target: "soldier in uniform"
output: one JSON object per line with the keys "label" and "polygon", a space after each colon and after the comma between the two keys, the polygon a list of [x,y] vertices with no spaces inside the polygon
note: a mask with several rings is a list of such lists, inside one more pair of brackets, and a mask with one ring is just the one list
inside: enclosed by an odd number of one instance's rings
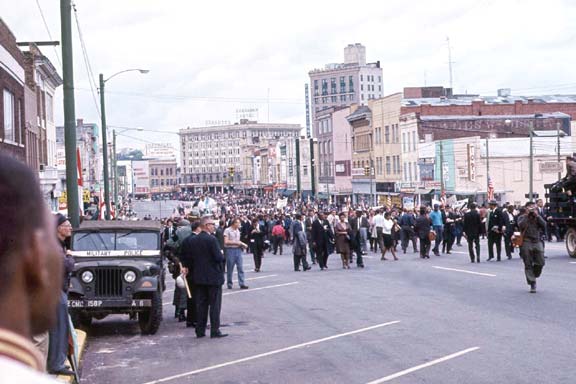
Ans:
{"label": "soldier in uniform", "polygon": [[544,248],[541,239],[541,234],[546,228],[546,221],[537,213],[536,206],[532,201],[526,204],[526,212],[522,215],[518,217],[518,226],[523,236],[523,242],[520,250],[520,254],[524,262],[526,279],[532,293],[536,293],[536,280],[540,275],[545,264],[544,255]]}

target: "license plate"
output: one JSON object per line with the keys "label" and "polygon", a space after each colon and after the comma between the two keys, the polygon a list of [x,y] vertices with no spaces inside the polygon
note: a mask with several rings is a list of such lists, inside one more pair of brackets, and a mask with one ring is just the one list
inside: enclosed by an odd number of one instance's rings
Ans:
{"label": "license plate", "polygon": [[68,300],[68,308],[116,308],[121,307],[123,308],[130,307],[134,308],[149,307],[151,306],[151,299],[135,299],[133,300]]}

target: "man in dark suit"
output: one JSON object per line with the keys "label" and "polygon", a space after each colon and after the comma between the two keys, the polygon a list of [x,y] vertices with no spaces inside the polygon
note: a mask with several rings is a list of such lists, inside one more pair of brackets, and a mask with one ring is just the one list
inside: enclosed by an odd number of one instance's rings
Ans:
{"label": "man in dark suit", "polygon": [[362,268],[364,267],[362,253],[362,240],[361,229],[363,226],[367,227],[369,226],[367,218],[362,216],[362,211],[359,210],[355,212],[355,216],[350,217],[349,222],[352,230],[351,239],[351,250],[356,253],[357,257],[356,259],[357,267]]}
{"label": "man in dark suit", "polygon": [[[479,238],[483,224],[482,223],[479,212],[477,211],[477,207],[476,203],[471,203],[469,212],[465,213],[463,220],[463,231],[466,237],[468,244],[469,255],[472,263],[476,262],[480,264],[480,245]],[[474,255],[474,249],[475,248],[476,252]]]}
{"label": "man in dark suit", "polygon": [[317,260],[321,270],[327,269],[328,253],[328,246],[329,238],[330,226],[323,213],[319,211],[316,218],[312,224],[311,234],[312,242],[312,247],[315,251]]}
{"label": "man in dark suit", "polygon": [[222,286],[224,282],[223,266],[224,260],[217,238],[212,235],[215,230],[215,224],[212,218],[208,217],[204,217],[201,221],[202,232],[197,235],[186,240],[183,245],[183,254],[187,255],[188,266],[183,273],[191,274],[194,285],[194,293],[196,301],[196,334],[198,338],[204,337],[207,323],[208,313],[210,314],[211,338],[219,338],[227,336],[220,331],[220,319],[222,292]]}
{"label": "man in dark suit", "polygon": [[513,234],[517,227],[516,222],[516,218],[514,215],[514,206],[510,204],[506,207],[506,211],[503,211],[503,215],[505,224],[504,241],[505,248],[506,254],[508,259],[511,259],[514,252],[514,247],[512,243],[512,238]]}
{"label": "man in dark suit", "polygon": [[489,256],[487,260],[488,262],[494,258],[494,244],[496,247],[497,257],[497,261],[501,261],[502,236],[505,224],[504,220],[504,216],[501,208],[499,208],[496,200],[491,200],[489,203],[490,209],[488,213],[487,222],[488,246],[488,250]]}
{"label": "man in dark suit", "polygon": [[[192,269],[192,255],[186,250],[190,249],[190,244],[184,245],[192,240],[191,239],[199,234],[202,230],[202,228],[199,221],[194,221],[188,226],[183,223],[177,230],[178,235],[177,236],[179,244],[177,247],[177,254],[184,269]],[[187,297],[186,316],[186,327],[191,328],[195,328],[197,323],[196,320],[196,296],[194,288],[194,283],[192,274],[188,273],[186,279],[192,293],[192,297]]]}

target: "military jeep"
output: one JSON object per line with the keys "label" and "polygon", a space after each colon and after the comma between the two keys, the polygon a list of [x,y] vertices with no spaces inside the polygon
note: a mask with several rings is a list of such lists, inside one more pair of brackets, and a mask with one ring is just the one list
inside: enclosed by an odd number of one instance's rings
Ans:
{"label": "military jeep", "polygon": [[75,261],[75,265],[69,289],[68,306],[73,321],[77,326],[90,327],[93,318],[101,319],[111,314],[128,314],[132,320],[137,317],[142,334],[156,334],[162,320],[162,294],[165,288],[164,259],[161,252],[161,227],[159,222],[153,221],[85,221],[72,233],[71,248]]}

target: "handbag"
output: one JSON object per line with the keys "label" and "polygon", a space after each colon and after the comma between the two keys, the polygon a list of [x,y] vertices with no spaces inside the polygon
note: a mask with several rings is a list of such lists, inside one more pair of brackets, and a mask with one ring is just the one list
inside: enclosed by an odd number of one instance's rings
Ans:
{"label": "handbag", "polygon": [[526,228],[522,231],[522,233],[518,232],[514,232],[511,238],[511,240],[513,247],[518,248],[519,248],[523,245],[524,237],[527,228]]}
{"label": "handbag", "polygon": [[434,241],[436,238],[436,232],[432,230],[431,230],[428,235],[428,239],[431,241]]}

